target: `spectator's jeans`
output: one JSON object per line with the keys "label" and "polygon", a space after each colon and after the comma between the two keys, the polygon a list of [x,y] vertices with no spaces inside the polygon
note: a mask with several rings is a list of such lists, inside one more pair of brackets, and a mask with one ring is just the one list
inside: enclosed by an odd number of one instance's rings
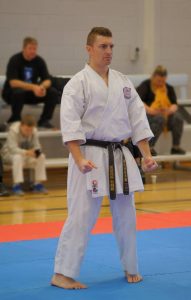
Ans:
{"label": "spectator's jeans", "polygon": [[21,114],[24,104],[33,104],[44,103],[44,106],[43,111],[40,118],[40,122],[43,122],[51,119],[56,105],[58,102],[58,94],[56,90],[57,89],[51,88],[47,89],[47,93],[45,97],[36,97],[33,92],[27,91],[25,91],[21,89],[13,88],[10,96],[8,97],[10,98],[5,100],[11,105],[12,110],[12,114],[9,120],[7,121],[10,122],[19,121],[21,118]]}
{"label": "spectator's jeans", "polygon": [[179,146],[180,144],[183,131],[183,121],[182,117],[179,112],[180,111],[178,111],[173,114],[169,116],[167,120],[164,119],[166,118],[162,115],[157,115],[155,116],[151,115],[147,115],[150,126],[152,131],[153,131],[154,136],[155,137],[150,140],[150,146],[153,147],[154,147],[159,137],[163,131],[166,124],[168,130],[171,131],[172,135],[172,145],[175,146]]}

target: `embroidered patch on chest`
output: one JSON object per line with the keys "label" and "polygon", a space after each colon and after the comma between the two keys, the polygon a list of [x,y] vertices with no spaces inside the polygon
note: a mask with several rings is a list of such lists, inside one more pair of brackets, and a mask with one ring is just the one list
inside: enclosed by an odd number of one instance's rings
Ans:
{"label": "embroidered patch on chest", "polygon": [[126,99],[130,99],[131,97],[131,88],[127,87],[124,87],[123,90],[125,100]]}
{"label": "embroidered patch on chest", "polygon": [[92,180],[92,192],[93,194],[97,194],[98,192],[98,181],[96,180]]}

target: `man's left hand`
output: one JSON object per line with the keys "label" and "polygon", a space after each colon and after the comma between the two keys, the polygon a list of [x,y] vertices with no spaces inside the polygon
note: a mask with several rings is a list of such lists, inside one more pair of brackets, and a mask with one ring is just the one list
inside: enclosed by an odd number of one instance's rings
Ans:
{"label": "man's left hand", "polygon": [[156,161],[151,157],[147,157],[149,158],[144,158],[142,162],[142,168],[143,172],[151,172],[155,170],[156,168],[157,170],[158,165]]}

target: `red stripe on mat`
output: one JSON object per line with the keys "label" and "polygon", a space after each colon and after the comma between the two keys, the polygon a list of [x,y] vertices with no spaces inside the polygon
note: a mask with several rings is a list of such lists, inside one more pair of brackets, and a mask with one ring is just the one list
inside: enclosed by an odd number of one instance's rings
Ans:
{"label": "red stripe on mat", "polygon": [[[46,223],[18,224],[14,225],[4,225],[0,226],[0,242],[9,242],[14,241],[29,240],[47,238],[53,238],[58,237],[61,231],[64,222],[48,222]],[[145,214],[137,216],[137,230],[145,230],[167,228],[186,227],[191,226],[191,211],[187,211],[183,212],[164,213],[156,214]],[[106,217],[104,218],[99,218],[93,230],[93,234],[106,233],[112,233],[112,221],[111,217]]]}

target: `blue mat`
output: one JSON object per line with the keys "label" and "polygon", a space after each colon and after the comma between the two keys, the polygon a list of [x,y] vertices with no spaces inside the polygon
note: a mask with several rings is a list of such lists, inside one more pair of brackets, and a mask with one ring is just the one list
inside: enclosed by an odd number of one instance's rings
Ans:
{"label": "blue mat", "polygon": [[150,300],[191,299],[191,228],[186,228],[154,230],[138,232],[138,251],[140,266],[140,271],[144,277],[144,281],[138,284],[127,284],[124,278],[119,259],[118,251],[114,237],[110,234],[98,235],[92,236],[89,245],[88,250],[82,268],[80,280],[88,285],[88,290],[69,291],[53,287],[49,285],[50,280],[53,270],[53,262],[58,239],[49,239],[8,243],[0,243],[0,300],[18,300],[23,299],[30,300],[55,300],[59,299],[70,300],[103,300],[144,299]]}

